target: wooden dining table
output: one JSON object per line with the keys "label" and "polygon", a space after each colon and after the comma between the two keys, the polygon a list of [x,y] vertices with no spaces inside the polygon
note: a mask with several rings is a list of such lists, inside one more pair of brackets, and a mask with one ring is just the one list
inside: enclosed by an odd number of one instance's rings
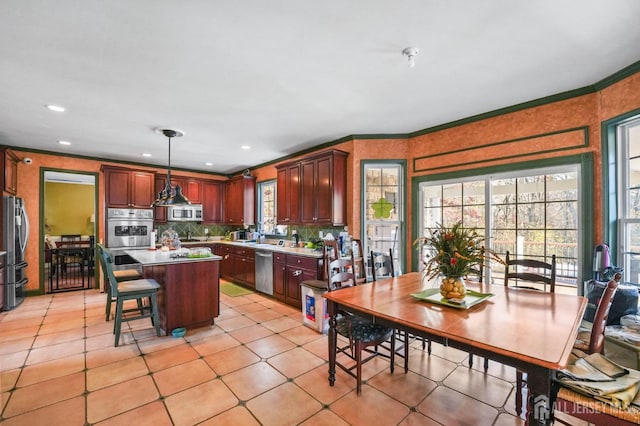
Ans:
{"label": "wooden dining table", "polygon": [[550,412],[549,401],[554,371],[566,366],[588,301],[580,296],[511,288],[495,285],[472,283],[468,285],[470,289],[494,295],[482,302],[467,309],[452,307],[417,299],[410,295],[435,287],[435,283],[424,278],[422,273],[415,272],[396,277],[325,293],[329,317],[329,383],[332,387],[335,381],[337,335],[336,330],[336,317],[338,310],[350,312],[384,325],[409,332],[513,367],[527,374],[529,394],[527,409],[529,424],[548,424]]}

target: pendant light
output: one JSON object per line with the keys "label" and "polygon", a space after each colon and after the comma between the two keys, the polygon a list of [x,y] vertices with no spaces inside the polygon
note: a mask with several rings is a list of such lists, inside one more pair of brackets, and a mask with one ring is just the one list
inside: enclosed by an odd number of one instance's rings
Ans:
{"label": "pendant light", "polygon": [[162,134],[168,138],[169,146],[167,181],[165,187],[158,193],[157,198],[152,205],[152,207],[156,207],[191,204],[189,200],[182,194],[182,189],[179,184],[174,187],[171,184],[171,139],[177,137],[182,137],[185,133],[176,129],[163,129],[159,128],[155,131]]}

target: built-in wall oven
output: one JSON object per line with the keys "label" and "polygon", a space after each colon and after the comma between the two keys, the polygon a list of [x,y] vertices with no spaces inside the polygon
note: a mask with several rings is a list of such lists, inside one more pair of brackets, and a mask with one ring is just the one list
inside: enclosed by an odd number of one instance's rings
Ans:
{"label": "built-in wall oven", "polygon": [[129,269],[137,269],[141,272],[141,266],[135,260],[125,253],[126,250],[139,249],[147,249],[151,244],[151,236],[153,229],[153,209],[131,209],[109,208],[107,212],[107,245],[114,259],[114,270]]}

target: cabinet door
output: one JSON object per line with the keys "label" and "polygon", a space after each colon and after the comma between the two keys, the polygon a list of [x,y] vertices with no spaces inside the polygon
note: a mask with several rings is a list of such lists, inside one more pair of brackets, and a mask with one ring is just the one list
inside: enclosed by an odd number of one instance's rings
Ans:
{"label": "cabinet door", "polygon": [[291,265],[287,265],[286,274],[285,301],[286,303],[299,308],[302,306],[301,289],[300,285],[303,281],[317,279],[317,272]]}
{"label": "cabinet door", "polygon": [[332,157],[328,157],[319,159],[315,161],[315,192],[316,196],[315,203],[315,223],[330,224],[332,223],[333,215],[333,176]]}
{"label": "cabinet door", "polygon": [[132,171],[131,174],[131,196],[130,201],[131,207],[148,208],[151,206],[155,199],[153,194],[155,186],[155,176],[153,173]]}
{"label": "cabinet door", "polygon": [[5,150],[4,165],[4,191],[12,195],[17,195],[17,179],[18,175],[17,168],[19,161],[18,157],[10,150]]}
{"label": "cabinet door", "polygon": [[225,210],[226,216],[225,221],[230,224],[242,224],[242,214],[243,208],[242,203],[243,199],[242,192],[243,187],[242,185],[242,181],[238,180],[233,180],[228,182],[226,187],[225,202]]}
{"label": "cabinet door", "polygon": [[202,204],[202,181],[198,179],[192,179],[186,178],[183,185],[183,192],[187,197],[191,203],[196,204]]}
{"label": "cabinet door", "polygon": [[284,167],[277,172],[277,220],[278,224],[300,224],[300,167],[298,163]]}
{"label": "cabinet door", "polygon": [[284,255],[282,255],[282,261],[277,261],[276,254],[274,254],[273,273],[273,296],[279,300],[284,301],[285,299],[285,293],[286,271],[286,265],[284,261]]}
{"label": "cabinet door", "polygon": [[242,257],[243,277],[242,281],[250,287],[255,289],[255,257]]}
{"label": "cabinet door", "polygon": [[129,194],[130,172],[126,170],[105,170],[105,195],[107,207],[125,208],[130,207],[129,198]]}
{"label": "cabinet door", "polygon": [[[155,207],[154,210],[154,219],[153,217],[155,223],[165,223],[167,220],[167,207]],[[161,190],[165,187],[166,183],[166,176],[155,176],[155,190],[154,197],[156,197]]]}
{"label": "cabinet door", "polygon": [[255,223],[254,219],[255,215],[254,211],[255,207],[255,178],[251,177],[240,176],[233,179],[226,184],[225,205],[225,222],[234,225],[251,225]]}
{"label": "cabinet door", "polygon": [[304,223],[315,223],[317,219],[316,210],[316,195],[315,191],[316,161],[306,161],[301,164],[301,221]]}
{"label": "cabinet door", "polygon": [[223,188],[223,184],[212,181],[204,181],[202,184],[202,194],[203,216],[203,223],[221,223],[223,220],[222,210]]}

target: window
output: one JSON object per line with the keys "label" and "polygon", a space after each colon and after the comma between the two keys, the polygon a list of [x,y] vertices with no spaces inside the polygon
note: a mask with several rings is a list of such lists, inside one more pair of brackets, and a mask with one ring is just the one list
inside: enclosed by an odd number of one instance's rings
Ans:
{"label": "window", "polygon": [[623,267],[625,280],[635,283],[640,283],[640,117],[637,116],[620,124],[617,128],[619,176],[619,209],[618,228],[619,234],[619,249],[617,258],[619,266]]}
{"label": "window", "polygon": [[[448,227],[460,219],[464,227],[476,227],[482,235],[491,237],[484,244],[502,256],[509,250],[512,257],[517,256],[540,259],[549,262],[552,254],[557,256],[557,284],[575,286],[578,275],[578,222],[579,218],[578,181],[578,166],[562,166],[562,167],[523,171],[436,182],[424,182],[420,184],[420,228],[423,236],[439,222]],[[502,279],[504,268],[496,263],[489,268],[487,278],[494,281]]]}
{"label": "window", "polygon": [[258,183],[258,227],[260,232],[266,235],[272,235],[276,234],[276,180],[271,180]]}
{"label": "window", "polygon": [[364,196],[362,201],[364,210],[362,217],[364,233],[363,244],[363,250],[367,255],[371,251],[383,253],[388,253],[391,248],[394,261],[394,269],[397,275],[401,273],[404,245],[398,241],[398,237],[404,234],[404,192],[405,170],[404,163],[372,163],[364,163],[363,172],[363,190]]}

